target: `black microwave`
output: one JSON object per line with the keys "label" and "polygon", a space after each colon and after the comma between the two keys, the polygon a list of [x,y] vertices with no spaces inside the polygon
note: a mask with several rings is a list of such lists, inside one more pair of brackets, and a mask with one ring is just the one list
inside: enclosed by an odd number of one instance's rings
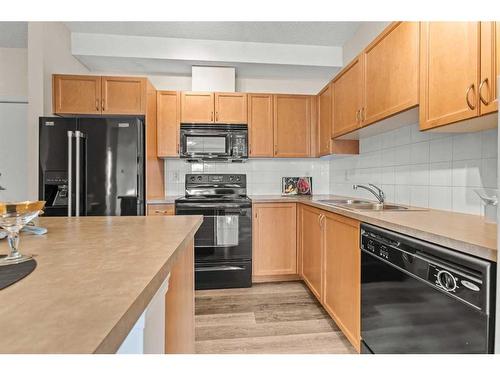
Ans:
{"label": "black microwave", "polygon": [[240,162],[248,159],[248,128],[246,124],[181,124],[180,131],[180,157],[192,161],[217,161]]}

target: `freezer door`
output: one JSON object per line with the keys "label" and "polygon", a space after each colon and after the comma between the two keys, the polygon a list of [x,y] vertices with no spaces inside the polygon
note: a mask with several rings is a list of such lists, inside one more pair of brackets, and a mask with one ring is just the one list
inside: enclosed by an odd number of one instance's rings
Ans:
{"label": "freezer door", "polygon": [[[68,134],[75,134],[77,119],[72,119],[53,117],[41,117],[39,120],[39,199],[47,201],[44,211],[45,216],[68,216],[68,204],[74,201],[76,188],[74,179],[70,178],[70,171],[74,170],[74,161],[76,160],[74,144],[74,137],[68,137]],[[69,166],[68,161],[72,161],[72,168],[68,169]],[[75,214],[73,205],[70,208],[72,214]],[[72,196],[69,195],[71,190]]]}
{"label": "freezer door", "polygon": [[82,178],[85,182],[83,192],[83,215],[94,216],[131,216],[144,214],[144,184],[143,167],[144,163],[143,152],[144,132],[142,120],[136,118],[87,118],[79,119],[78,130],[83,134],[85,141],[85,155],[82,161]]}

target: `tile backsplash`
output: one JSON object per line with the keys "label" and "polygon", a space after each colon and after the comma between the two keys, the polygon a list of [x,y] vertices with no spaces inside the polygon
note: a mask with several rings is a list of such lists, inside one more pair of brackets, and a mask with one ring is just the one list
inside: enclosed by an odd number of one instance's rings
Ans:
{"label": "tile backsplash", "polygon": [[385,193],[387,201],[404,204],[475,214],[481,214],[482,210],[480,200],[474,191],[475,188],[497,188],[497,129],[474,133],[453,134],[420,132],[417,123],[378,135],[360,139],[360,155],[345,157],[336,157],[330,161],[330,193],[335,194],[369,198],[373,198],[370,193],[362,190],[353,191],[352,187],[354,183],[373,183],[381,186]]}
{"label": "tile backsplash", "polygon": [[190,173],[241,173],[247,175],[247,190],[249,195],[276,194],[281,194],[281,178],[287,176],[299,177],[304,176],[312,176],[313,194],[329,194],[329,160],[315,159],[252,159],[242,163],[213,163],[209,162],[199,163],[187,163],[186,161],[178,159],[165,159],[165,186],[167,195],[184,195],[185,174]]}

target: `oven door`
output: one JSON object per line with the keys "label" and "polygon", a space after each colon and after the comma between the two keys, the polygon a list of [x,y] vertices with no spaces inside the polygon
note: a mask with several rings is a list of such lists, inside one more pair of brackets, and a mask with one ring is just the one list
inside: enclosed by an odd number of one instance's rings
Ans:
{"label": "oven door", "polygon": [[223,130],[205,129],[187,130],[181,129],[180,143],[181,147],[180,154],[181,158],[205,158],[228,158],[231,154],[231,136],[229,132]]}
{"label": "oven door", "polygon": [[203,215],[203,222],[195,236],[195,263],[221,261],[250,260],[252,253],[252,241],[251,204],[220,203],[176,203],[176,215]]}
{"label": "oven door", "polygon": [[362,249],[361,286],[361,337],[363,341],[363,352],[394,354],[398,353],[411,354],[425,353],[430,354],[455,353],[488,353],[491,349],[490,345],[489,316],[474,307],[460,301],[400,270],[367,252]]}

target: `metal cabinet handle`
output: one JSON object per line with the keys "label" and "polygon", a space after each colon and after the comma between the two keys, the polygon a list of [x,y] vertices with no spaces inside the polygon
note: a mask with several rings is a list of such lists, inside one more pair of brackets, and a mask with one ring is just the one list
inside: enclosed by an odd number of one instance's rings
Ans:
{"label": "metal cabinet handle", "polygon": [[96,110],[99,111],[99,99],[96,99],[95,104]]}
{"label": "metal cabinet handle", "polygon": [[160,214],[167,214],[170,212],[166,210],[155,210],[155,213]]}
{"label": "metal cabinet handle", "polygon": [[356,112],[356,121],[359,122],[360,120],[360,112],[359,108]]}
{"label": "metal cabinet handle", "polygon": [[362,107],[361,112],[361,121],[365,121],[366,119],[366,114],[365,107]]}
{"label": "metal cabinet handle", "polygon": [[475,104],[471,103],[469,99],[469,95],[470,91],[474,89],[474,83],[467,88],[466,93],[466,100],[468,107],[472,110],[476,109],[475,108]]}
{"label": "metal cabinet handle", "polygon": [[102,99],[102,111],[105,111],[105,99]]}
{"label": "metal cabinet handle", "polygon": [[[485,78],[481,83],[478,89],[480,101],[485,105],[486,105],[490,104],[491,100],[491,93],[489,87],[489,83],[488,78]],[[483,97],[482,93],[482,89],[485,84],[487,85],[488,89],[488,100],[485,100]]]}
{"label": "metal cabinet handle", "polygon": [[215,114],[215,121],[218,121],[218,111],[216,111]]}
{"label": "metal cabinet handle", "polygon": [[213,117],[214,113],[212,110],[211,115],[211,121],[213,121]]}

